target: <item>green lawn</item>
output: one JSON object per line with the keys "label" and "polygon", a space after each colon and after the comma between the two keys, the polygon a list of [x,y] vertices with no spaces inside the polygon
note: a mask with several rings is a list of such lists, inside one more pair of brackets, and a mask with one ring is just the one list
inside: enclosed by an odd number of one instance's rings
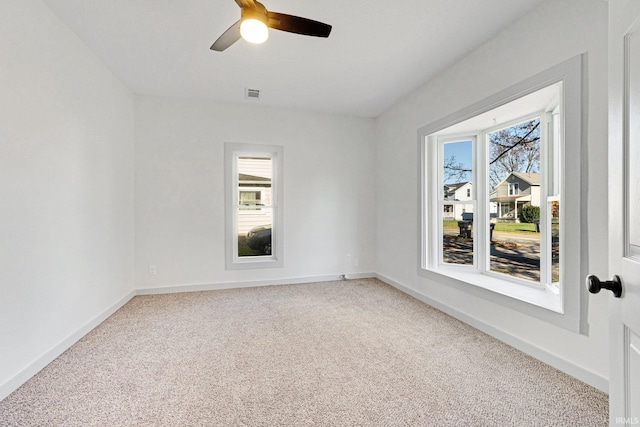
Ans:
{"label": "green lawn", "polygon": [[[494,231],[515,232],[526,233],[535,233],[535,224],[529,223],[505,223],[501,222],[495,224]],[[444,228],[449,228],[458,229],[458,221],[454,220],[447,220],[443,222]]]}
{"label": "green lawn", "polygon": [[452,220],[444,220],[443,223],[444,228],[458,228],[458,221]]}
{"label": "green lawn", "polygon": [[238,235],[238,255],[239,257],[250,256],[257,256],[261,255],[261,252],[257,250],[253,250],[247,246],[246,241],[246,236],[242,235]]}
{"label": "green lawn", "polygon": [[531,233],[531,232],[535,233],[536,231],[535,224],[531,223],[496,223],[495,226],[494,231],[516,232]]}

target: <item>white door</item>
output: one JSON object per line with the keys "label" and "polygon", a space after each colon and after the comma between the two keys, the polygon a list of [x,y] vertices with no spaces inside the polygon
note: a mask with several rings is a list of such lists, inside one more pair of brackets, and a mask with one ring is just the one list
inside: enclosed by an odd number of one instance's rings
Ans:
{"label": "white door", "polygon": [[610,425],[640,425],[640,0],[609,0],[609,217],[610,236],[609,245],[609,266],[611,275],[618,275],[622,282],[622,296],[617,298],[609,292],[601,297],[610,297]]}

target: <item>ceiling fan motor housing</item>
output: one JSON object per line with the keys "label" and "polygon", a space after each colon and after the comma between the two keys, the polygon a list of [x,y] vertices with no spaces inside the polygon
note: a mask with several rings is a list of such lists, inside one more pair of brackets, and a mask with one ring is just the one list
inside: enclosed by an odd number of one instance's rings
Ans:
{"label": "ceiling fan motor housing", "polygon": [[243,8],[241,11],[241,20],[252,19],[256,19],[263,22],[266,26],[267,20],[267,16],[266,11],[263,13],[257,9]]}

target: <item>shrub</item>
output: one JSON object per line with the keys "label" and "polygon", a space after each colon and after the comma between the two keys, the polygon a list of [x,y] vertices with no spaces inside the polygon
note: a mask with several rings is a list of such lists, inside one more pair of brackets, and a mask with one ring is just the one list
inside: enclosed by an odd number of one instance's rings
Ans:
{"label": "shrub", "polygon": [[520,222],[525,223],[532,223],[536,219],[540,219],[540,206],[526,205],[522,209],[519,213],[519,218]]}

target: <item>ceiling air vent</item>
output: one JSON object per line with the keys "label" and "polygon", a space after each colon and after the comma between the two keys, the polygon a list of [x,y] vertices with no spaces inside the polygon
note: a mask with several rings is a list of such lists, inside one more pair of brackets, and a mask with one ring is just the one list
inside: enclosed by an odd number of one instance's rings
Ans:
{"label": "ceiling air vent", "polygon": [[260,98],[260,90],[258,89],[251,89],[247,88],[245,92],[245,97],[246,99],[259,100]]}

